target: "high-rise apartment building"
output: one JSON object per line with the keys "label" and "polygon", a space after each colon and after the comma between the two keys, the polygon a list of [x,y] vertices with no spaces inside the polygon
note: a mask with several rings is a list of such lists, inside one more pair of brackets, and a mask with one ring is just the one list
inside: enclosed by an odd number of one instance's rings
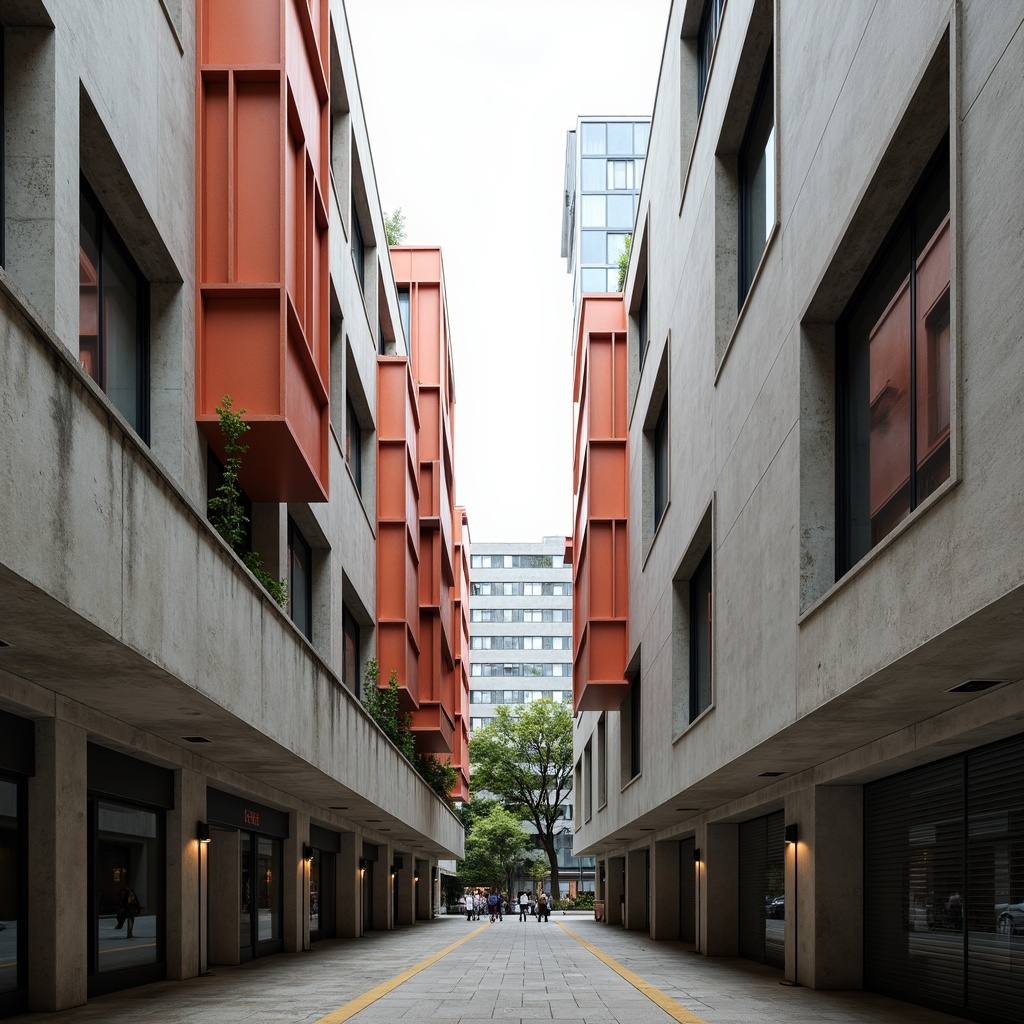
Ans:
{"label": "high-rise apartment building", "polygon": [[580,116],[575,129],[567,132],[561,254],[566,259],[567,271],[574,276],[573,303],[578,317],[581,295],[618,291],[619,258],[635,225],[638,200],[648,145],[650,117]]}
{"label": "high-rise apartment building", "polygon": [[[351,45],[341,0],[201,0],[196,3],[70,3],[30,0],[2,6],[3,193],[0,204],[0,788],[0,1015],[76,1006],[91,996],[161,978],[182,979],[227,964],[431,917],[438,902],[438,860],[462,855],[462,825],[372,720],[360,699],[368,659],[391,651],[381,634],[409,630],[430,660],[402,678],[420,750],[454,758],[465,790],[466,632],[465,514],[453,504],[450,342],[438,310],[443,288],[437,250],[396,279],[386,241]],[[227,543],[211,524],[210,505],[230,467],[219,412],[228,397],[243,420],[239,535]],[[413,482],[395,509],[392,467],[378,452],[399,437]],[[417,565],[381,563],[380,523],[418,551]],[[131,936],[116,927],[118,907],[130,887],[141,905]],[[287,584],[280,605],[251,570],[258,555],[268,585]]]}
{"label": "high-rise apartment building", "polygon": [[[470,613],[470,732],[490,723],[497,705],[521,706],[542,698],[568,703],[572,700],[572,568],[564,562],[565,537],[547,537],[540,543],[474,543],[470,555],[470,582],[472,605]],[[568,892],[572,881],[581,889],[593,889],[593,859],[572,857],[571,803],[565,804],[566,830],[557,836],[563,891]]]}
{"label": "high-rise apartment building", "polygon": [[691,944],[702,955],[746,957],[776,967],[780,978],[819,988],[865,988],[980,1020],[1006,1022],[1020,1019],[1024,915],[1024,534],[1019,527],[1024,480],[1024,290],[1022,5],[887,4],[812,5],[785,0],[692,0],[672,4],[625,295],[584,297],[575,341],[577,432],[575,537],[576,852],[595,855],[609,922]]}

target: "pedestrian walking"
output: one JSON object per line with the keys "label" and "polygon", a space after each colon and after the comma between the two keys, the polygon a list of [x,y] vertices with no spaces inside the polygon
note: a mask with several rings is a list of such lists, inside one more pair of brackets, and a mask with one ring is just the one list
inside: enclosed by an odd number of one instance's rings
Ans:
{"label": "pedestrian walking", "polygon": [[529,898],[526,891],[520,891],[518,895],[519,915],[519,921],[525,923],[526,921],[529,904]]}
{"label": "pedestrian walking", "polygon": [[539,923],[543,923],[548,920],[550,913],[550,906],[547,894],[542,891],[538,898],[537,914]]}
{"label": "pedestrian walking", "polygon": [[140,912],[140,905],[136,893],[131,887],[126,885],[118,894],[117,912],[115,928],[120,930],[127,921],[127,939],[133,938],[133,931],[135,919]]}

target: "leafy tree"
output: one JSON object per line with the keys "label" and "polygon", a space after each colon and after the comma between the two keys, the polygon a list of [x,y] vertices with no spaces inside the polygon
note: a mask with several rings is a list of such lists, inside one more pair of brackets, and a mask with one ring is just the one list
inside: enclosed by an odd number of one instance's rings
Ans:
{"label": "leafy tree", "polygon": [[557,829],[564,825],[560,807],[571,791],[573,768],[572,718],[568,705],[550,700],[538,700],[514,710],[506,705],[497,706],[494,720],[482,729],[475,731],[470,743],[471,770],[475,787],[494,794],[510,812],[533,824],[550,866],[552,892],[559,892],[559,870],[555,837]]}
{"label": "leafy tree", "polygon": [[502,807],[493,805],[487,814],[476,820],[472,830],[466,838],[466,857],[459,871],[459,878],[471,886],[488,886],[510,892],[515,873],[524,862],[531,845],[531,838],[514,815]]}
{"label": "leafy tree", "polygon": [[624,246],[618,257],[618,274],[617,291],[621,292],[624,288],[624,284],[628,268],[631,247],[632,235],[627,235],[624,242]]}
{"label": "leafy tree", "polygon": [[284,608],[288,604],[287,583],[284,579],[277,580],[263,569],[260,554],[245,550],[249,521],[241,501],[242,492],[238,480],[243,457],[250,448],[240,440],[251,427],[241,419],[245,409],[232,410],[232,397],[225,395],[220,406],[214,406],[219,418],[219,427],[224,440],[225,462],[222,482],[208,503],[208,514],[213,526],[277,603]]}
{"label": "leafy tree", "polygon": [[384,222],[385,232],[388,245],[393,246],[402,245],[405,240],[405,218],[401,207],[397,207],[390,215],[385,215]]}

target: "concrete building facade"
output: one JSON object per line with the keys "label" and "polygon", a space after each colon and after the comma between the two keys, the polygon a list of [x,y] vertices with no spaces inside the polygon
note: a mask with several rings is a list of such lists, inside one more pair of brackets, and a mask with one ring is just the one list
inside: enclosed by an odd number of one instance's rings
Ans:
{"label": "concrete building facade", "polygon": [[[437,904],[437,859],[462,855],[462,826],[369,717],[359,698],[365,664],[377,652],[377,608],[392,580],[378,578],[378,358],[409,351],[402,304],[389,259],[343,4],[338,0],[65,3],[20,0],[3,5],[3,267],[0,273],[0,915],[0,1014],[73,1007],[95,994],[159,978],[186,979],[220,965],[429,917]],[[239,476],[248,525],[234,546],[211,526],[208,508],[228,465],[217,409],[227,395],[250,428]],[[281,607],[249,570],[256,552],[270,580],[288,583]],[[419,537],[420,509],[407,513]]]}
{"label": "concrete building facade", "polygon": [[[608,922],[691,943],[702,955],[744,956],[777,966],[781,978],[820,988],[866,988],[991,1022],[1018,1019],[1024,958],[1020,902],[1024,889],[1024,561],[1018,509],[1024,483],[1022,385],[1024,136],[1024,5],[951,2],[810,5],[782,0],[677,0],[671,8],[622,313],[585,299],[576,340],[575,686],[578,771],[575,852],[596,855]],[[613,538],[599,561],[595,537]]]}

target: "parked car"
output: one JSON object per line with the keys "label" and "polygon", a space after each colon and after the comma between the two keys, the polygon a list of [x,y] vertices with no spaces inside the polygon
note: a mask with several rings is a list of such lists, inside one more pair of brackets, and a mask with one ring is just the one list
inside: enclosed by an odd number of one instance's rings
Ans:
{"label": "parked car", "polygon": [[997,920],[996,927],[998,933],[1008,935],[1016,933],[1024,933],[1024,899],[1018,898],[1008,903],[996,904],[995,908]]}
{"label": "parked car", "polygon": [[785,895],[780,895],[766,902],[766,917],[770,919],[785,919]]}

